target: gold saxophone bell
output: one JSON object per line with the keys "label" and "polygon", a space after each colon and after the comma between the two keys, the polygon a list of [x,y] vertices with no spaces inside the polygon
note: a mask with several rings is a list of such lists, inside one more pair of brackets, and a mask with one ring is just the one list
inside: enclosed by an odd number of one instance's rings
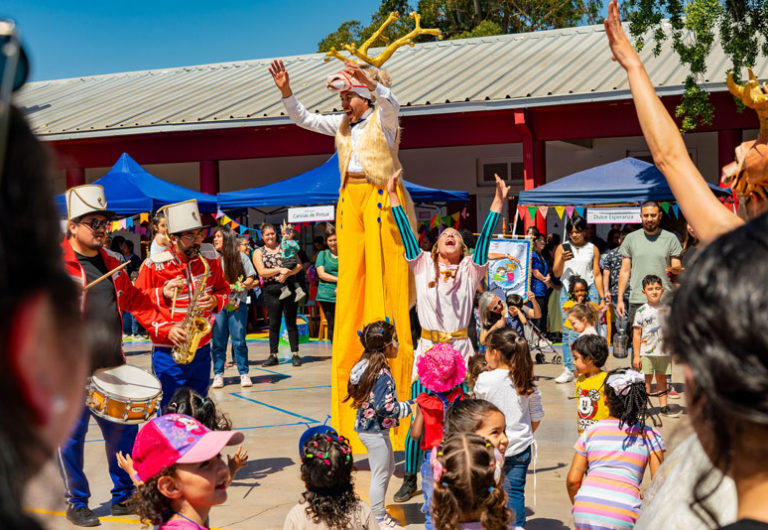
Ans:
{"label": "gold saxophone bell", "polygon": [[181,324],[187,335],[187,341],[183,344],[172,349],[172,357],[177,364],[187,364],[191,363],[195,356],[197,350],[203,337],[210,333],[211,329],[211,325],[208,319],[203,316],[202,312],[198,307],[198,303],[199,299],[204,293],[207,282],[210,275],[210,268],[205,257],[198,255],[203,264],[205,270],[201,278],[196,285],[188,306],[186,315]]}

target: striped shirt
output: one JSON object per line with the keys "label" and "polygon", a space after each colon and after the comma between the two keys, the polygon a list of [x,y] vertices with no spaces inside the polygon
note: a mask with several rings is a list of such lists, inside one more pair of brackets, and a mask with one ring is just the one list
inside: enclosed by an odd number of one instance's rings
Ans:
{"label": "striped shirt", "polygon": [[576,496],[572,510],[576,529],[603,529],[630,528],[634,526],[641,507],[640,487],[651,452],[664,453],[665,447],[661,435],[651,427],[645,427],[641,436],[640,426],[619,428],[619,421],[615,419],[606,419],[598,422],[586,430],[579,438],[574,447],[577,453],[588,459],[588,471]]}

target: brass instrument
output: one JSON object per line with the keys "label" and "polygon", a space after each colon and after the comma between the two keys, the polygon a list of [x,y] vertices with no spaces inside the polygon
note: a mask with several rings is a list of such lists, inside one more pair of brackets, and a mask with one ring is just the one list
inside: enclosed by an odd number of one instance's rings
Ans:
{"label": "brass instrument", "polygon": [[172,357],[177,364],[189,364],[193,360],[200,343],[201,339],[211,331],[211,325],[208,319],[203,316],[201,311],[197,306],[200,296],[203,295],[210,272],[210,268],[205,257],[199,256],[204,266],[205,271],[195,287],[194,293],[191,294],[187,312],[181,324],[187,335],[187,340],[182,346],[175,345],[172,350]]}

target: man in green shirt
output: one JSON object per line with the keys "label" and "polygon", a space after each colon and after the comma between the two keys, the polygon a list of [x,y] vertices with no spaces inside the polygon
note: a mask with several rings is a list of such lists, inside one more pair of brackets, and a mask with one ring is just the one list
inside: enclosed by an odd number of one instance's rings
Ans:
{"label": "man in green shirt", "polygon": [[[646,300],[642,292],[642,279],[649,274],[655,275],[662,279],[664,292],[672,293],[673,287],[667,275],[667,267],[681,267],[682,247],[674,234],[660,228],[661,212],[659,205],[656,201],[646,201],[641,208],[642,230],[636,230],[626,236],[619,250],[623,258],[618,283],[618,297],[616,310],[619,317],[628,317],[627,321],[631,327],[635,312]],[[624,296],[628,282],[630,286],[629,307],[625,307]]]}

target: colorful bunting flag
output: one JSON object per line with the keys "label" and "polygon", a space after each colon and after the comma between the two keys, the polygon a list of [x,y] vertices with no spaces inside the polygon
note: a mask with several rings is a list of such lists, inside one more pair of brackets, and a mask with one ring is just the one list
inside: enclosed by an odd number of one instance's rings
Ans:
{"label": "colorful bunting flag", "polygon": [[660,203],[661,207],[664,212],[664,213],[669,214],[669,211],[671,206],[670,202],[667,202],[665,201]]}
{"label": "colorful bunting flag", "polygon": [[539,212],[541,213],[542,217],[542,218],[546,220],[549,208],[548,206],[539,206]]}
{"label": "colorful bunting flag", "polygon": [[241,235],[245,234],[248,230],[248,227],[240,225],[239,230],[240,235]]}
{"label": "colorful bunting flag", "polygon": [[518,206],[517,208],[520,219],[524,221],[529,218],[528,217],[528,211],[526,207],[522,206]]}
{"label": "colorful bunting flag", "polygon": [[146,213],[140,213],[140,218],[139,222],[142,223],[149,222],[149,213],[144,212]]}
{"label": "colorful bunting flag", "polygon": [[527,210],[530,217],[531,223],[535,223],[536,216],[538,207],[534,205],[527,207]]}
{"label": "colorful bunting flag", "polygon": [[680,208],[678,204],[674,204],[673,206],[672,204],[672,210],[675,216],[675,217],[679,219],[680,215]]}
{"label": "colorful bunting flag", "polygon": [[565,211],[565,207],[563,206],[555,206],[554,208],[557,215],[559,219],[562,219]]}
{"label": "colorful bunting flag", "polygon": [[573,216],[574,208],[573,206],[565,206],[565,211],[569,218]]}
{"label": "colorful bunting flag", "polygon": [[134,218],[130,217],[126,219],[126,227],[133,227],[134,225],[133,219]]}
{"label": "colorful bunting flag", "polygon": [[584,217],[585,211],[586,210],[584,206],[578,206],[574,208],[579,217]]}
{"label": "colorful bunting flag", "polygon": [[461,217],[462,219],[466,219],[468,214],[467,209],[468,208],[464,207],[461,213]]}
{"label": "colorful bunting flag", "polygon": [[217,209],[217,212],[214,217],[215,217],[217,220],[226,215],[219,209]]}

